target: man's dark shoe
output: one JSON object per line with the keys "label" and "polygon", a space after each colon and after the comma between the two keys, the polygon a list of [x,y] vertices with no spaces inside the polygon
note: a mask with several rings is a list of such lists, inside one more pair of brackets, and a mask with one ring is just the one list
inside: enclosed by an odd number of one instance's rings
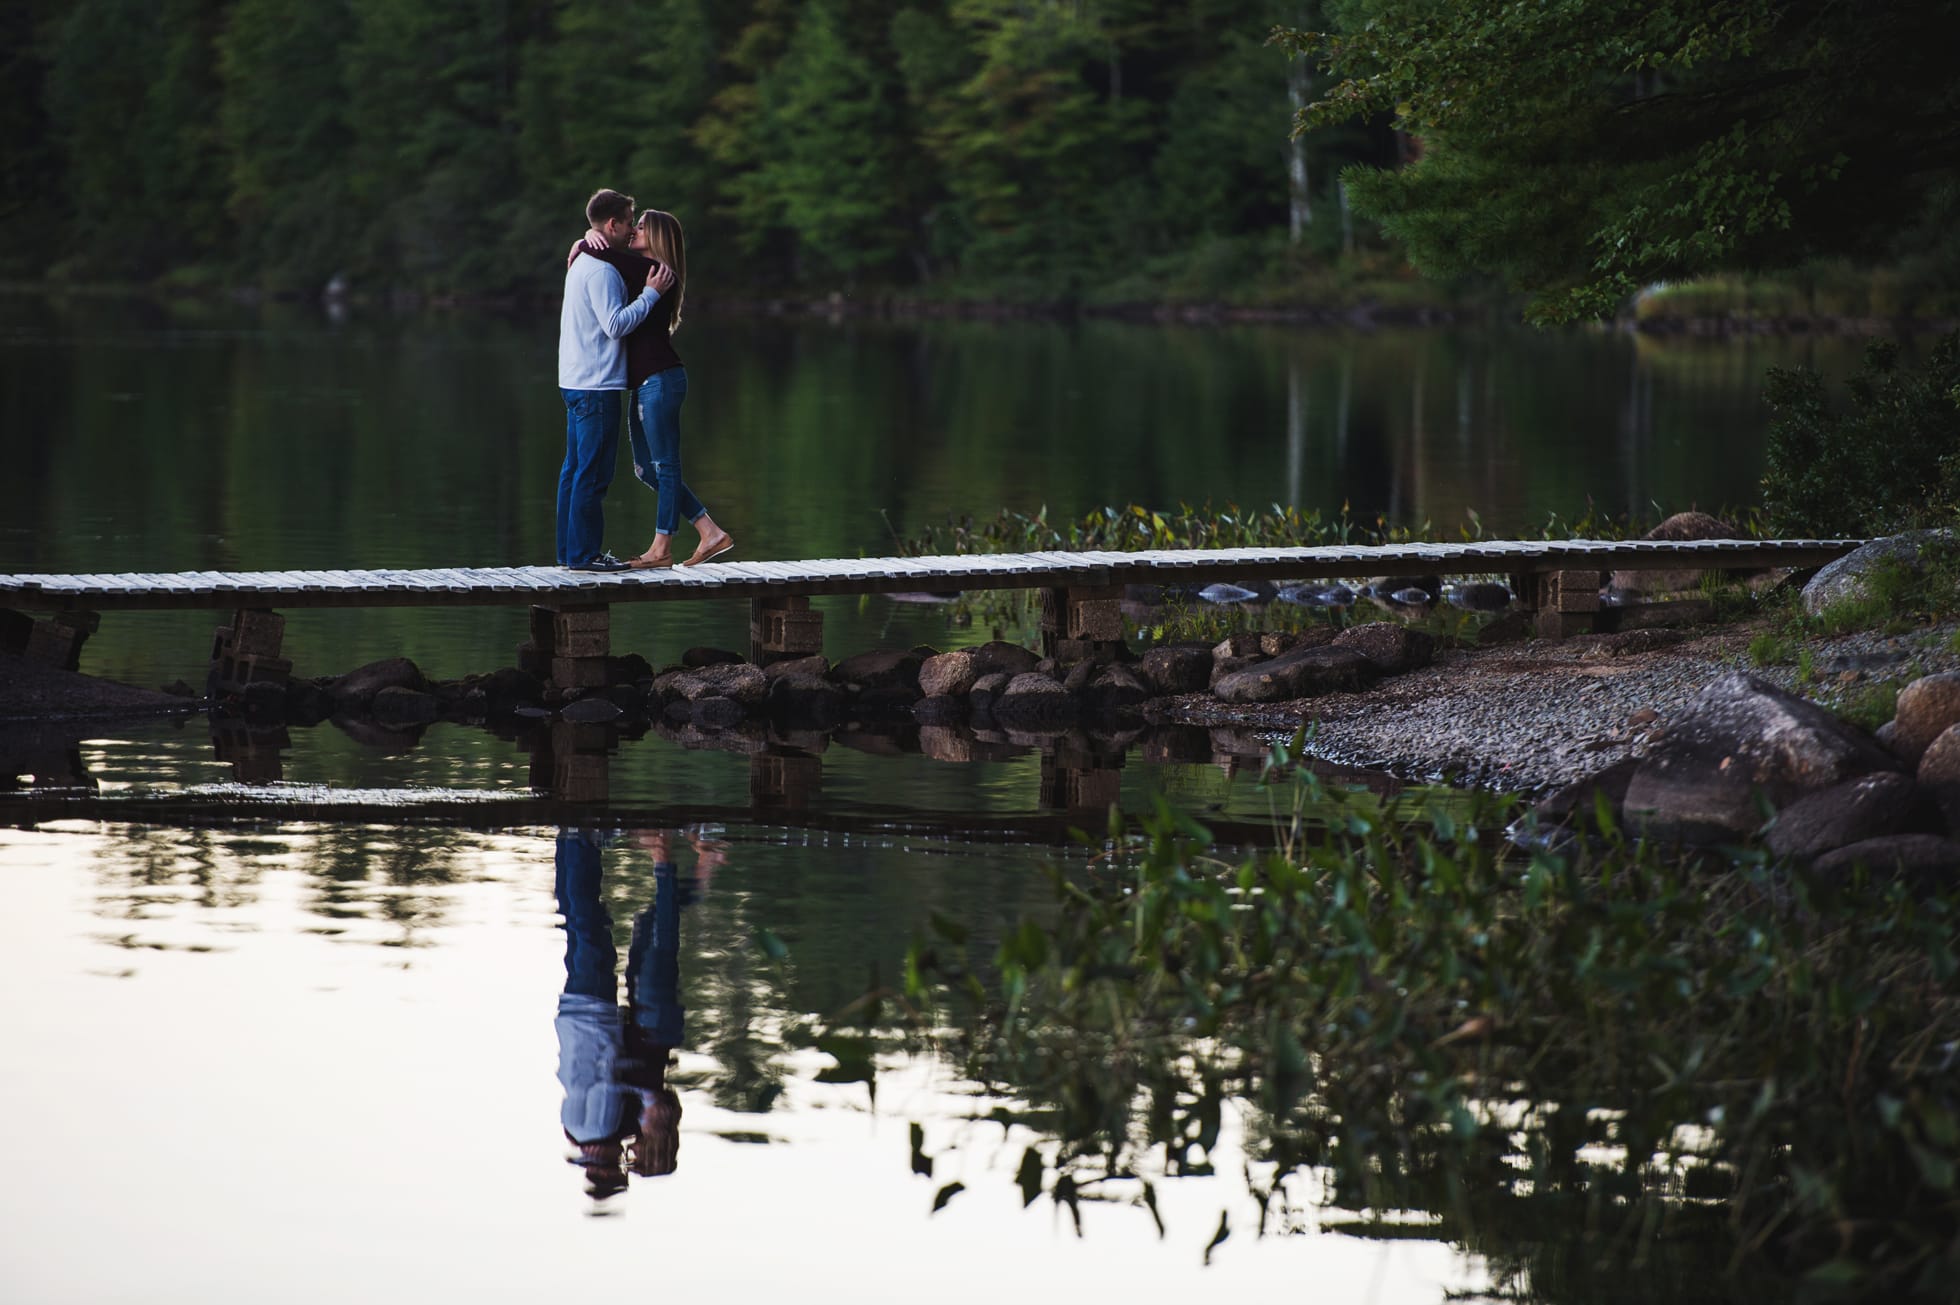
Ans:
{"label": "man's dark shoe", "polygon": [[568,569],[590,572],[615,572],[629,569],[630,564],[608,552],[596,556],[583,563],[572,566]]}

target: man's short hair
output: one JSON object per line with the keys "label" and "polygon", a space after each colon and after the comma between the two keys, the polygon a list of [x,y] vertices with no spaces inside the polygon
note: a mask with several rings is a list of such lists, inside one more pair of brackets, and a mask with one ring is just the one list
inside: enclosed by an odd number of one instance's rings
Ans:
{"label": "man's short hair", "polygon": [[631,221],[636,207],[635,198],[610,189],[600,189],[591,196],[585,209],[588,225],[595,229],[607,221],[620,220]]}

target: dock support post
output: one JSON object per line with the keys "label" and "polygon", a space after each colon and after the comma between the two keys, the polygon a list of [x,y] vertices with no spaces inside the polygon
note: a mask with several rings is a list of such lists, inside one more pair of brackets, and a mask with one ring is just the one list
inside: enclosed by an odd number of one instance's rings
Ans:
{"label": "dock support post", "polygon": [[750,662],[759,668],[778,661],[822,653],[823,613],[810,610],[810,599],[799,595],[781,595],[753,599],[751,605],[750,640]]}
{"label": "dock support post", "polygon": [[520,668],[563,689],[603,688],[609,681],[610,643],[610,610],[608,604],[566,603],[533,606],[530,610],[531,640],[518,649]]}
{"label": "dock support post", "polygon": [[251,683],[268,682],[284,685],[291,679],[292,661],[281,656],[285,618],[276,612],[266,609],[243,608],[235,610],[232,625],[220,627],[215,631],[211,657],[210,687],[215,693],[242,695]]}
{"label": "dock support post", "polygon": [[87,639],[99,628],[100,615],[91,611],[59,612],[44,620],[33,621],[27,632],[21,655],[28,660],[70,671],[78,671],[80,652]]}
{"label": "dock support post", "polygon": [[1537,635],[1542,638],[1561,638],[1592,632],[1599,607],[1600,571],[1547,571],[1531,576],[1530,602],[1535,614]]}
{"label": "dock support post", "polygon": [[1122,586],[1072,586],[1041,589],[1041,631],[1043,653],[1065,664],[1088,660],[1113,660],[1124,638],[1121,605]]}

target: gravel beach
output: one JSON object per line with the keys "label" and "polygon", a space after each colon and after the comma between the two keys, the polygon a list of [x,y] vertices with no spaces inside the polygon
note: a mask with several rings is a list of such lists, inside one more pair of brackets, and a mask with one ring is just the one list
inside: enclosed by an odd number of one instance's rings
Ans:
{"label": "gravel beach", "polygon": [[1749,670],[1767,681],[1832,707],[1873,683],[1960,668],[1960,652],[1951,647],[1956,626],[1950,623],[1893,636],[1870,632],[1804,642],[1812,657],[1811,680],[1800,686],[1796,666],[1753,667],[1747,650],[1757,625],[1685,633],[1659,630],[1441,651],[1428,668],[1397,676],[1366,692],[1247,707],[1224,706],[1207,695],[1188,695],[1169,704],[1169,719],[1201,725],[1233,724],[1282,735],[1313,724],[1309,751],[1332,763],[1389,770],[1406,777],[1531,792],[1557,786],[1637,754],[1712,681],[1732,671]]}

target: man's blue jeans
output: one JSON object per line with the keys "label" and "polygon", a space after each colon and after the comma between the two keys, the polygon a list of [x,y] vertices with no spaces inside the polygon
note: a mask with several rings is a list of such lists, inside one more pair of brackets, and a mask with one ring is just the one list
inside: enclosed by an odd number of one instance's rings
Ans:
{"label": "man's blue jeans", "polygon": [[628,416],[635,476],[657,492],[656,532],[671,535],[682,517],[693,523],[706,513],[706,509],[681,479],[679,414],[688,388],[685,368],[672,368],[650,376],[636,391]]}
{"label": "man's blue jeans", "polygon": [[567,410],[566,452],[558,486],[556,547],[559,566],[579,566],[600,554],[603,543],[603,499],[614,475],[622,392],[561,390]]}

